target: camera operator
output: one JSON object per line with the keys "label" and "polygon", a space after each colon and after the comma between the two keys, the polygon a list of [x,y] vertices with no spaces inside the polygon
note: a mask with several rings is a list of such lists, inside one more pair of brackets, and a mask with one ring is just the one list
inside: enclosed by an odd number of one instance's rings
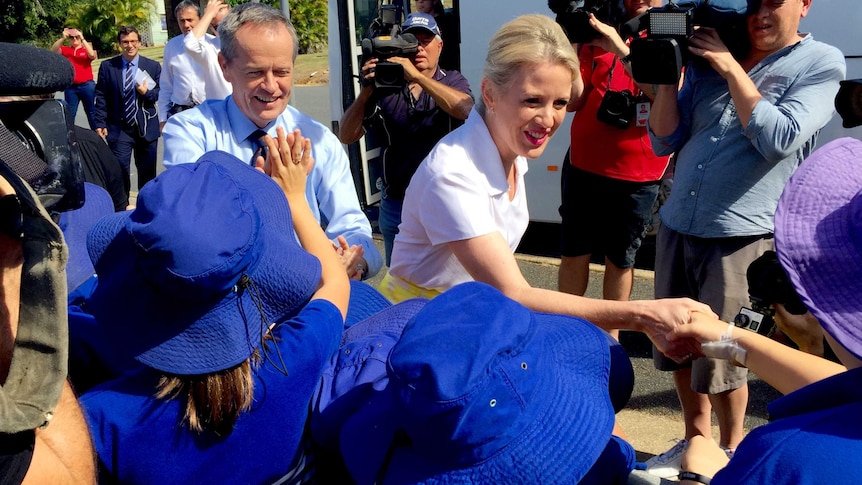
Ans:
{"label": "camera operator", "polygon": [[[834,97],[845,74],[844,56],[834,47],[815,41],[811,35],[797,32],[800,20],[808,14],[812,0],[763,0],[749,8],[745,21],[750,48],[736,59],[713,28],[700,28],[689,41],[689,53],[708,62],[690,62],[679,93],[675,85],[660,85],[648,120],[652,145],[657,154],[677,153],[673,191],[660,212],[662,224],[657,237],[655,297],[689,296],[709,305],[727,322],[747,303],[746,267],[763,252],[773,248],[773,215],[783,186],[800,164],[813,149],[817,133],[832,118],[834,107],[821,100]],[[721,360],[701,358],[682,368],[653,351],[657,369],[672,370],[685,421],[685,439],[649,463],[651,473],[666,477],[676,475],[688,438],[711,435],[710,407],[715,410],[720,431],[720,444],[729,456],[743,437],[743,421],[748,400],[747,371]]]}
{"label": "camera operator", "polygon": [[467,80],[458,71],[445,71],[437,65],[443,48],[440,30],[433,16],[423,13],[409,14],[402,26],[403,32],[415,35],[419,43],[418,52],[410,58],[394,56],[386,59],[403,67],[405,83],[399,88],[377,88],[374,83],[375,69],[381,59],[374,57],[367,59],[361,68],[363,87],[354,103],[345,111],[340,123],[339,138],[345,144],[356,142],[368,129],[383,140],[384,185],[380,207],[379,226],[384,238],[386,265],[390,264],[393,242],[400,223],[404,194],[411,177],[421,162],[439,140],[449,132],[463,124],[473,106],[472,94]]}
{"label": "camera operator", "polygon": [[72,483],[96,483],[93,449],[79,405],[66,379],[66,355],[65,281],[63,270],[65,248],[58,227],[52,223],[33,192],[0,161],[0,274],[0,292],[2,296],[0,303],[0,418],[0,482],[13,484]]}
{"label": "camera operator", "polygon": [[[599,33],[600,37],[585,44],[573,44],[579,57],[584,88],[581,96],[572,98],[567,110],[577,112],[571,126],[570,163],[564,163],[561,182],[562,256],[559,271],[559,290],[583,296],[587,290],[591,252],[599,251],[605,254],[603,299],[629,301],[633,282],[633,268],[636,253],[645,235],[657,197],[661,177],[668,163],[668,156],[657,156],[653,153],[646,127],[654,86],[640,86],[631,76],[628,43],[620,37],[615,28],[598,20],[595,15],[590,14],[589,25]],[[626,18],[633,19],[651,7],[661,7],[661,0],[624,0]]]}

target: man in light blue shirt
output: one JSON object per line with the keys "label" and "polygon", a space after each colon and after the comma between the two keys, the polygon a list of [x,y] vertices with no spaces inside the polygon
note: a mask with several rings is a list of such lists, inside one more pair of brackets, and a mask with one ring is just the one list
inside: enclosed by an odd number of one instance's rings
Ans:
{"label": "man in light blue shirt", "polygon": [[[293,66],[298,50],[296,34],[291,22],[279,11],[261,4],[249,3],[232,9],[219,26],[221,49],[219,60],[225,79],[233,86],[233,95],[223,100],[209,100],[196,107],[171,117],[164,128],[164,163],[166,167],[195,161],[207,151],[222,150],[253,164],[265,135],[277,139],[276,129],[280,127],[288,134],[299,128],[303,137],[310,140],[314,165],[309,176],[306,192],[310,207],[339,252],[349,276],[356,279],[372,276],[382,267],[382,258],[372,241],[369,221],[360,208],[346,154],[338,139],[323,125],[288,105],[292,87]],[[269,157],[280,155],[269,153]]]}
{"label": "man in light blue shirt", "polygon": [[[833,101],[846,70],[842,52],[798,31],[799,22],[808,12],[812,0],[763,0],[749,10],[746,20],[750,50],[736,59],[713,29],[700,29],[691,40],[690,53],[703,58],[687,66],[683,87],[678,93],[675,85],[660,86],[648,120],[652,145],[658,155],[677,153],[673,192],[660,212],[662,224],[657,240],[655,297],[688,296],[708,304],[726,321],[732,321],[740,308],[748,304],[746,269],[764,251],[772,249],[773,217],[781,191],[794,170],[814,148],[817,134],[834,114]],[[743,437],[743,421],[748,399],[746,370],[718,360],[702,358],[683,368],[656,356],[656,368],[673,371],[685,421],[685,438],[668,452],[646,462],[651,473],[668,478],[676,475],[687,440],[697,435],[711,437],[711,406],[715,411],[720,431],[720,444],[730,455]]]}

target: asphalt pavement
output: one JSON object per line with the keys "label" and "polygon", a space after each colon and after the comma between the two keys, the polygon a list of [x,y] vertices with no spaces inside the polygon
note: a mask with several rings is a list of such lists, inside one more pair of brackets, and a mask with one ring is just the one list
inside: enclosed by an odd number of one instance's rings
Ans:
{"label": "asphalt pavement", "polygon": [[[653,367],[649,340],[640,333],[623,331],[620,339],[630,356],[635,374],[635,385],[633,394],[626,409],[619,413],[618,419],[629,440],[636,449],[641,460],[666,450],[672,445],[672,440],[683,437],[684,428],[671,374],[656,371]],[[531,253],[517,253],[518,263],[526,279],[532,286],[556,290],[559,261],[555,254],[558,237],[554,234],[555,226],[547,225],[531,229],[521,249]],[[327,126],[331,126],[329,110],[328,86],[295,86],[292,104]],[[745,425],[746,431],[767,421],[766,404],[780,395],[772,388],[752,375],[749,380],[750,396]],[[636,269],[632,300],[653,299],[653,273],[650,269],[651,256],[647,247],[637,264],[641,269]],[[600,298],[603,267],[595,263],[591,268],[590,283],[586,297]],[[83,113],[79,108],[76,124],[88,126]],[[161,164],[163,149],[160,139],[158,151],[159,172],[165,169]],[[137,186],[135,169],[132,165],[132,188]],[[376,284],[382,276],[381,273],[369,282]],[[376,243],[382,253],[382,240],[378,239]],[[714,426],[714,437],[718,437],[718,429]]]}

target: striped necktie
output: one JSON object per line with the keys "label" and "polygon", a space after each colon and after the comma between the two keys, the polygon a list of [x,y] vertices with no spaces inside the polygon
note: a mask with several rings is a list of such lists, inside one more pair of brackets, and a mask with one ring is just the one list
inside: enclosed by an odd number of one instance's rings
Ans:
{"label": "striped necktie", "polygon": [[137,110],[134,78],[133,73],[133,63],[127,62],[125,70],[123,88],[124,110],[124,120],[131,126],[136,125],[136,116]]}

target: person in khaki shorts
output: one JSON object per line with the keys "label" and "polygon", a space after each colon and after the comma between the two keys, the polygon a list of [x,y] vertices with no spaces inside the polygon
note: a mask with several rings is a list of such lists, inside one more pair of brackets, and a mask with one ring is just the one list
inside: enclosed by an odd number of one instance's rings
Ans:
{"label": "person in khaki shorts", "polygon": [[[773,217],[781,191],[793,172],[814,148],[817,132],[833,117],[833,105],[822,100],[834,98],[846,68],[841,51],[798,31],[800,19],[807,15],[812,0],[764,0],[748,10],[745,18],[750,46],[746,52],[731,52],[714,29],[702,28],[691,38],[689,51],[707,62],[688,64],[680,92],[675,85],[660,85],[648,120],[652,145],[657,154],[677,153],[673,191],[660,212],[662,223],[657,240],[655,297],[687,296],[709,304],[728,322],[748,300],[745,272],[751,261],[772,247]],[[711,409],[715,410],[720,431],[720,444],[729,456],[743,437],[743,422],[748,399],[746,371],[726,363],[699,357],[689,366],[678,368],[657,356],[657,369],[672,370],[685,421],[685,436],[672,449],[646,462],[651,473],[668,478],[679,474],[680,459],[689,439],[697,435],[711,436]]]}

